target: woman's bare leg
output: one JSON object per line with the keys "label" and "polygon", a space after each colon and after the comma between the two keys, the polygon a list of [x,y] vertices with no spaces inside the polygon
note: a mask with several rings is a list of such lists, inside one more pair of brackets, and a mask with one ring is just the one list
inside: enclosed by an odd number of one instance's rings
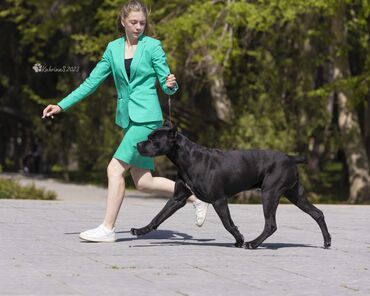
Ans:
{"label": "woman's bare leg", "polygon": [[[134,181],[135,185],[137,189],[144,192],[155,193],[159,193],[164,195],[168,197],[172,197],[174,190],[175,186],[175,182],[169,179],[161,177],[153,177],[150,170],[135,167],[131,167],[131,175]],[[193,194],[188,200],[194,202],[198,200]]]}
{"label": "woman's bare leg", "polygon": [[107,168],[108,184],[108,188],[107,203],[104,221],[103,225],[109,229],[113,228],[117,219],[118,214],[121,207],[124,196],[125,190],[125,185],[124,174],[130,169],[130,165],[127,164],[113,157]]}

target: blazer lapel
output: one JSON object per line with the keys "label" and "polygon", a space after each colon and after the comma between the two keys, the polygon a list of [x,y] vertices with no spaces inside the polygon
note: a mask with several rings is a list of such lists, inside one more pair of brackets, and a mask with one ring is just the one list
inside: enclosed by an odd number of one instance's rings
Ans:
{"label": "blazer lapel", "polygon": [[130,68],[130,80],[132,81],[133,78],[140,63],[145,46],[145,35],[141,35],[139,38],[137,47],[132,60]]}

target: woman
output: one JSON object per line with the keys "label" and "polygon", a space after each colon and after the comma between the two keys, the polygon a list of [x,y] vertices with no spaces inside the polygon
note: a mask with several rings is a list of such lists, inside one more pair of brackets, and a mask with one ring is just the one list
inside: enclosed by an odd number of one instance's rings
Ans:
{"label": "woman", "polygon": [[[160,41],[145,35],[148,27],[147,19],[148,15],[147,8],[139,1],[131,0],[121,8],[117,21],[118,29],[125,35],[109,43],[101,59],[85,81],[75,90],[57,104],[47,106],[43,111],[43,118],[50,117],[67,109],[95,91],[100,84],[112,73],[118,96],[115,123],[125,130],[125,135],[109,164],[107,169],[108,183],[108,193],[106,210],[103,223],[96,228],[80,233],[80,238],[88,241],[105,242],[112,242],[116,240],[114,226],[123,200],[125,188],[124,174],[130,170],[133,179],[137,190],[161,193],[171,197],[174,191],[174,182],[168,179],[160,177],[153,177],[150,170],[154,169],[154,162],[152,158],[141,156],[136,149],[136,144],[146,139],[149,133],[162,125],[162,114],[155,86],[157,77],[163,91],[169,95],[174,94],[178,88],[175,76],[171,74]],[[208,205],[192,196],[190,198],[196,210],[196,223],[199,227],[204,223]]]}

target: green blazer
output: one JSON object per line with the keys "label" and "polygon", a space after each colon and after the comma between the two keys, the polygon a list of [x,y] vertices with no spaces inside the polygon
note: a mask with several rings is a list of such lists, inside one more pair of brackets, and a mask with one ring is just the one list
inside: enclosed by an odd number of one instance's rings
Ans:
{"label": "green blazer", "polygon": [[90,74],[81,85],[57,104],[64,110],[66,110],[95,91],[102,82],[112,73],[118,95],[117,99],[116,116],[115,120],[116,124],[123,128],[128,126],[130,120],[140,123],[156,121],[162,121],[163,117],[155,85],[157,77],[161,87],[166,94],[171,95],[177,91],[178,85],[171,89],[166,86],[166,78],[170,73],[165,54],[162,48],[160,41],[141,34],[130,68],[130,80],[128,80],[127,74],[124,65],[125,37],[119,38],[109,43],[102,57]]}

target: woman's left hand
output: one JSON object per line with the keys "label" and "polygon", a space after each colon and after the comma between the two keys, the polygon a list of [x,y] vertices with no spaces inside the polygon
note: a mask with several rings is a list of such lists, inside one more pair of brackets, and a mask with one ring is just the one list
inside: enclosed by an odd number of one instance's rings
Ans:
{"label": "woman's left hand", "polygon": [[166,78],[166,85],[168,88],[172,88],[175,87],[176,83],[176,78],[174,74],[169,74]]}

